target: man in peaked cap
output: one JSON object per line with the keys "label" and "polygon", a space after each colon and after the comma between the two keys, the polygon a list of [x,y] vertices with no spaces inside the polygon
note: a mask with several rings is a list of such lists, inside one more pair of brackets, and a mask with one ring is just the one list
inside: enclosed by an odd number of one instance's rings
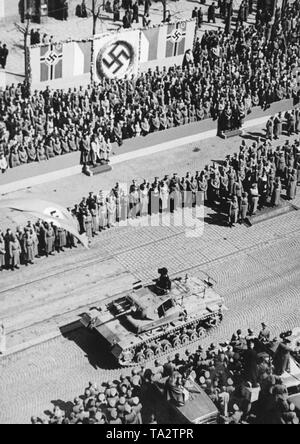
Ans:
{"label": "man in peaked cap", "polygon": [[258,339],[261,342],[266,343],[270,342],[271,335],[270,331],[267,327],[267,326],[264,322],[260,325],[262,325],[262,329],[259,334]]}

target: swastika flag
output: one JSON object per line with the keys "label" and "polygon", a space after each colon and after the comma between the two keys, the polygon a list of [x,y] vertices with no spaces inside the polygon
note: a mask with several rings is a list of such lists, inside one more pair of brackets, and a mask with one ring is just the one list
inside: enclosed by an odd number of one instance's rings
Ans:
{"label": "swastika flag", "polygon": [[43,82],[55,79],[59,79],[63,77],[63,44],[51,44],[49,45],[45,45],[40,47],[40,81]]}
{"label": "swastika flag", "polygon": [[112,34],[114,35],[109,34],[95,40],[94,47],[95,51],[94,68],[95,68],[96,76],[99,81],[103,78],[116,79],[120,79],[126,77],[136,76],[138,72],[139,56],[139,30],[135,30],[131,31],[123,32]]}
{"label": "swastika flag", "polygon": [[187,30],[187,22],[181,22],[176,24],[169,24],[168,27],[167,34],[166,53],[166,57],[173,57],[181,55],[184,55],[185,51],[186,36]]}

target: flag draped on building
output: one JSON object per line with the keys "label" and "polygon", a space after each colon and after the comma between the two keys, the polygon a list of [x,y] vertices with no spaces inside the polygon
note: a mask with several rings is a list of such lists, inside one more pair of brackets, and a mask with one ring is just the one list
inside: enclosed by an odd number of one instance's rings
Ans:
{"label": "flag draped on building", "polygon": [[142,62],[146,62],[156,60],[158,59],[159,38],[160,34],[160,28],[159,27],[155,28],[145,29],[141,31],[141,44],[140,59]]}
{"label": "flag draped on building", "polygon": [[149,68],[154,69],[158,66],[165,66],[167,67],[182,63],[186,51],[193,49],[196,27],[196,20],[190,20],[181,22],[165,24],[148,29],[141,29],[139,70],[143,72],[147,71]]}
{"label": "flag draped on building", "polygon": [[72,215],[72,214],[59,204],[40,199],[2,199],[0,202],[0,208],[7,208],[29,214],[37,218],[53,224],[64,229],[75,236],[87,249],[88,247],[88,240],[86,236],[80,235],[76,219]]}
{"label": "flag draped on building", "polygon": [[63,78],[63,44],[51,44],[49,45],[45,45],[40,47],[40,81],[43,82]]}
{"label": "flag draped on building", "polygon": [[95,75],[95,79],[100,81],[103,77],[111,79],[119,79],[138,75],[139,71],[144,72],[162,65],[167,67],[182,63],[186,51],[193,48],[196,26],[196,20],[190,20],[181,22],[164,24],[148,29],[123,30],[94,36],[94,59],[91,61],[92,45],[92,39],[81,41],[68,41],[61,43],[32,46],[30,52],[32,79],[32,85],[40,88],[47,82],[49,86],[60,87],[57,81],[61,80],[69,82],[76,81],[88,81],[92,62]]}
{"label": "flag draped on building", "polygon": [[117,79],[134,76],[138,75],[139,61],[139,48],[140,40],[139,38],[140,30],[133,30],[129,31],[125,31],[112,34],[107,34],[95,39],[94,46],[94,62],[95,78],[101,81],[102,78]]}
{"label": "flag draped on building", "polygon": [[91,60],[91,43],[92,42],[89,41],[85,42],[72,42],[73,44],[73,59],[71,63],[72,63],[73,67],[73,75],[75,76],[82,75],[86,74],[90,72]]}
{"label": "flag draped on building", "polygon": [[186,38],[187,22],[181,22],[176,24],[169,24],[168,27],[167,33],[166,52],[165,57],[173,57],[181,55],[184,55],[186,48],[185,42]]}

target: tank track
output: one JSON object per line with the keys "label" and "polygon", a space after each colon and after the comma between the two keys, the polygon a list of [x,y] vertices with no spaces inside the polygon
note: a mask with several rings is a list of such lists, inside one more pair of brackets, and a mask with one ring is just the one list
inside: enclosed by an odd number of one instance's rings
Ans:
{"label": "tank track", "polygon": [[[128,350],[136,353],[132,361],[133,362],[123,362],[118,359],[118,364],[123,368],[131,368],[136,367],[142,365],[149,365],[154,364],[156,360],[170,355],[178,352],[187,350],[192,344],[200,343],[204,339],[208,337],[221,323],[223,318],[223,313],[216,313],[214,314],[210,314],[205,317],[191,322],[183,326],[179,326],[173,330],[167,332],[163,332],[159,335],[147,340],[143,341],[135,347]],[[135,359],[137,355],[137,350],[141,349],[141,348],[151,344],[155,341],[163,340],[168,341],[165,337],[168,335],[173,335],[189,328],[193,328],[200,323],[208,320],[211,318],[216,320],[216,324],[212,326],[205,329],[203,327],[203,335],[192,340],[190,339],[188,343],[182,344],[181,342],[176,346],[171,348],[156,355],[150,359],[145,358],[143,361],[138,361]],[[124,350],[125,353],[127,350]]]}

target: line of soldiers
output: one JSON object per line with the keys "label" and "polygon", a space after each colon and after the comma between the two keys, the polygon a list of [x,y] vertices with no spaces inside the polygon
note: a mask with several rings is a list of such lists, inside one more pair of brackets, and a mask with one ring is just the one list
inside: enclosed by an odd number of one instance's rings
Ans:
{"label": "line of soldiers", "polygon": [[244,140],[240,148],[240,152],[227,160],[225,166],[225,173],[221,170],[218,179],[218,173],[214,181],[216,190],[215,200],[230,199],[228,217],[230,226],[234,226],[239,220],[241,223],[249,216],[256,215],[257,211],[262,209],[267,206],[276,207],[280,205],[283,189],[286,189],[286,196],[287,200],[295,200],[297,189],[297,184],[300,183],[300,140],[296,140],[292,145],[288,140],[285,145],[281,147],[273,148],[271,142],[262,142],[259,138],[258,142],[254,142],[252,146],[248,148]]}
{"label": "line of soldiers", "polygon": [[[193,174],[189,172],[181,179],[175,172],[173,176],[165,175],[163,179],[156,177],[153,182],[145,180],[140,184],[134,179],[128,189],[118,182],[106,195],[101,189],[98,194],[91,193],[72,209],[68,209],[78,222],[78,228],[81,233],[85,233],[90,241],[102,231],[112,227],[119,222],[146,216],[156,216],[161,214],[174,213],[179,209],[205,204],[217,208],[220,213],[227,215],[229,226],[233,226],[238,222],[243,223],[248,216],[255,215],[259,209],[269,206],[280,206],[283,189],[285,189],[287,201],[295,199],[298,185],[300,181],[300,140],[295,140],[293,144],[287,141],[284,146],[273,147],[270,141],[264,142],[260,139],[249,147],[243,140],[239,152],[229,157],[221,164],[208,165],[201,171],[197,171]],[[32,264],[37,256],[50,255],[56,250],[61,252],[65,247],[72,248],[77,246],[74,236],[53,225],[39,221],[35,224],[29,223],[24,230],[18,229],[15,235],[8,229],[5,235],[0,234],[0,269],[9,268],[19,268],[21,262],[27,264]]]}
{"label": "line of soldiers", "polygon": [[270,140],[277,139],[285,133],[289,136],[296,135],[300,134],[300,108],[296,108],[296,109],[288,111],[285,113],[279,112],[281,113],[277,114],[269,119],[266,126],[266,138]]}
{"label": "line of soldiers", "polygon": [[197,171],[193,174],[188,172],[185,177],[179,177],[176,173],[171,177],[167,175],[162,179],[156,177],[153,182],[144,180],[140,185],[135,179],[128,189],[117,183],[113,189],[105,196],[102,190],[97,194],[90,193],[88,198],[83,198],[79,205],[74,206],[73,213],[78,220],[81,232],[86,234],[90,240],[101,231],[127,219],[163,213],[174,213],[177,209],[199,205],[206,203],[211,206],[216,206],[220,212],[228,215],[229,226],[233,226],[239,221],[243,223],[248,216],[256,215],[258,211],[267,206],[279,206],[281,202],[281,196],[285,188],[287,200],[294,200],[296,196],[297,185],[300,181],[300,139],[291,144],[288,140],[284,146],[273,148],[271,142],[264,142],[260,139],[249,147],[244,140],[241,145],[239,152],[232,156],[228,156],[225,162],[206,166],[203,171]]}
{"label": "line of soldiers", "polygon": [[63,252],[65,248],[77,248],[77,243],[72,235],[61,228],[56,226],[52,223],[49,223],[39,220],[35,223],[29,221],[24,229],[18,226],[15,232],[8,228],[6,233],[0,232],[0,271],[7,269],[14,270],[19,269],[21,265],[33,265],[35,260],[43,256],[47,257],[52,255],[56,252]]}

